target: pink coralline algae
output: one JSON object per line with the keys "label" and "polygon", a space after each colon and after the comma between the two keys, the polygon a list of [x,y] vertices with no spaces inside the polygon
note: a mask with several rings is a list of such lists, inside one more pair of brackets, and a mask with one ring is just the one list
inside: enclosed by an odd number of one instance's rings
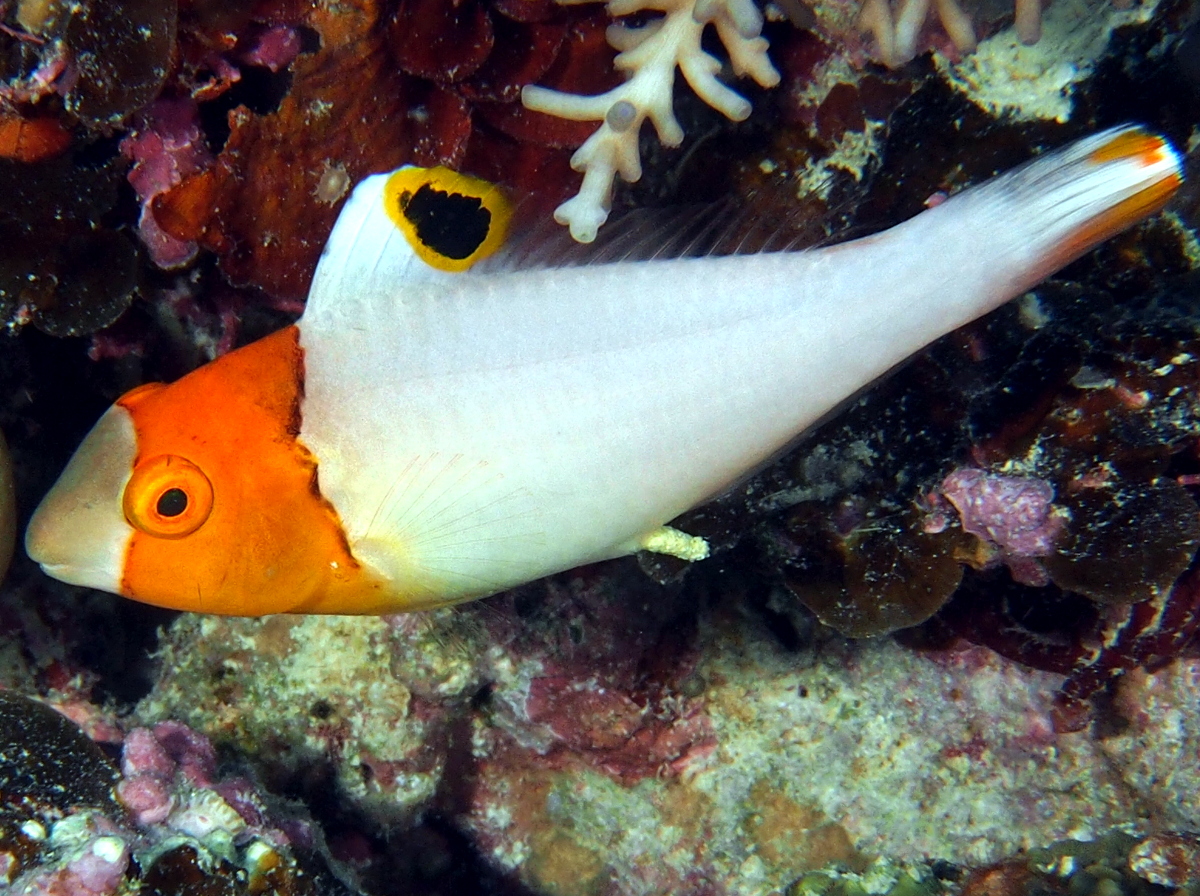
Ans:
{"label": "pink coralline algae", "polygon": [[252,44],[241,56],[245,64],[252,66],[262,66],[273,72],[278,72],[288,67],[300,53],[302,44],[301,38],[296,28],[286,25],[275,25],[268,28],[254,38]]}
{"label": "pink coralline algae", "polygon": [[117,835],[98,835],[93,833],[80,847],[72,851],[62,867],[29,876],[19,882],[19,892],[24,896],[109,896],[116,893],[125,879],[130,859],[130,851],[127,844]]}
{"label": "pink coralline algae", "polygon": [[219,778],[213,749],[208,739],[179,722],[167,721],[130,731],[123,746],[122,773],[118,774],[105,754],[67,719],[37,701],[0,691],[0,860],[0,884],[26,896],[109,896],[129,892],[179,893],[207,879],[215,891],[230,896],[247,896],[273,887],[296,896],[313,896],[313,881],[298,869],[291,851],[312,849],[304,816],[282,815],[270,821],[260,790],[244,778]]}
{"label": "pink coralline algae", "polygon": [[174,801],[166,781],[150,775],[141,775],[121,782],[118,789],[118,796],[122,803],[133,815],[138,824],[145,825],[163,823],[174,807]]}
{"label": "pink coralline algae", "polygon": [[165,97],[157,100],[141,114],[133,130],[121,142],[121,152],[133,161],[127,177],[142,203],[137,232],[156,265],[168,269],[185,266],[195,258],[198,248],[195,242],[179,240],[164,231],[153,214],[152,203],[156,197],[182,182],[187,177],[211,164],[213,158],[202,133],[196,103],[187,97]]}
{"label": "pink coralline algae", "polygon": [[[215,751],[209,739],[177,721],[162,721],[149,728],[135,728],[126,736],[122,757],[123,778],[116,790],[118,799],[131,813],[139,826],[165,825],[170,830],[202,841],[221,831],[237,834],[265,825],[266,809],[251,782],[241,778],[218,780]],[[280,830],[268,833],[269,839],[280,844],[290,841]]]}
{"label": "pink coralline algae", "polygon": [[994,562],[1005,561],[1017,582],[1033,586],[1045,586],[1050,578],[1035,559],[1052,554],[1065,525],[1062,513],[1053,506],[1054,488],[1050,483],[1032,478],[992,473],[972,468],[963,468],[951,472],[941,483],[941,493],[958,511],[963,530],[983,541],[987,553],[994,554]]}
{"label": "pink coralline algae", "polygon": [[215,766],[215,756],[211,744],[204,738],[179,723],[167,721],[157,724],[153,729],[137,728],[130,732],[125,741],[121,768],[125,777],[117,789],[118,798],[134,815],[139,824],[145,825],[166,822],[175,806],[174,787],[177,778],[195,787],[211,787]]}

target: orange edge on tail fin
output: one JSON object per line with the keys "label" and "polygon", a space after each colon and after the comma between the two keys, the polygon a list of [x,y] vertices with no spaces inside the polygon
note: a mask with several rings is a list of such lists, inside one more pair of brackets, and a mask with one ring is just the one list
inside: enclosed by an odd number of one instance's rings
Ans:
{"label": "orange edge on tail fin", "polygon": [[1098,164],[1141,156],[1145,165],[1151,166],[1170,161],[1177,164],[1178,160],[1169,144],[1161,137],[1138,126],[1133,126],[1121,131],[1110,139],[1105,144],[1091,153],[1088,160]]}
{"label": "orange edge on tail fin", "polygon": [[1087,157],[1088,162],[1099,165],[1133,161],[1148,169],[1167,167],[1161,176],[1095,217],[1066,241],[1057,255],[1064,259],[1075,258],[1089,247],[1096,245],[1161,210],[1183,183],[1180,158],[1164,138],[1136,126],[1117,134]]}

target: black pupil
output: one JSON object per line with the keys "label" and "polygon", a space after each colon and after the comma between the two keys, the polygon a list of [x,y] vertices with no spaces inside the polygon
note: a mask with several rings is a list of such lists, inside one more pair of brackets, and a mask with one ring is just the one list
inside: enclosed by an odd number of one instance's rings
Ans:
{"label": "black pupil", "polygon": [[188,504],[187,494],[179,488],[171,488],[164,492],[158,500],[156,507],[158,514],[165,517],[174,517],[184,512]]}

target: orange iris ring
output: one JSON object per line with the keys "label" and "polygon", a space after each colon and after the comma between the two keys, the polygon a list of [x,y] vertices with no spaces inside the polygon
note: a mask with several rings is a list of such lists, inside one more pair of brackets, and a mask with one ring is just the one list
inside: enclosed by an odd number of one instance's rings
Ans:
{"label": "orange iris ring", "polygon": [[[213,488],[207,476],[193,463],[182,457],[174,455],[158,455],[137,464],[124,492],[123,507],[125,517],[132,526],[151,536],[172,539],[184,537],[196,531],[209,517],[213,504]],[[174,489],[181,491],[186,499],[183,510],[169,515],[159,511],[160,502],[164,495]]]}

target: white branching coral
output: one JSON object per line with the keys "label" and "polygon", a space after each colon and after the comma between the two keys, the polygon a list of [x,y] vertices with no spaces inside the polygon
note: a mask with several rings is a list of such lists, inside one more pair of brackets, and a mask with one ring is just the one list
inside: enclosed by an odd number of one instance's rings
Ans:
{"label": "white branching coral", "polygon": [[[685,135],[671,107],[676,66],[699,98],[735,122],[746,119],[752,110],[749,101],[716,78],[722,62],[701,48],[702,32],[711,23],[727,53],[735,75],[752,77],[762,87],[774,87],[781,78],[767,56],[767,40],[761,36],[762,16],[752,0],[610,0],[606,7],[614,18],[645,10],[664,12],[664,17],[638,28],[615,23],[606,30],[607,41],[619,51],[614,64],[629,80],[598,96],[580,96],[536,86],[526,86],[521,96],[525,107],[570,120],[603,122],[571,158],[572,168],[585,174],[579,193],[555,209],[555,219],[568,227],[578,242],[591,242],[609,214],[614,176],[634,183],[642,174],[637,138],[644,119],[650,118],[663,145],[678,146]],[[591,0],[558,0],[565,3],[587,2]]]}
{"label": "white branching coral", "polygon": [[[932,10],[956,50],[963,55],[973,52],[977,45],[976,33],[969,14],[960,4],[959,0],[899,0],[895,7],[887,0],[865,0],[859,18],[859,26],[875,38],[881,60],[890,67],[897,67],[910,61],[918,51],[924,26]],[[1039,42],[1042,24],[1042,0],[1015,0],[1015,31],[1021,43],[1029,45]]]}

